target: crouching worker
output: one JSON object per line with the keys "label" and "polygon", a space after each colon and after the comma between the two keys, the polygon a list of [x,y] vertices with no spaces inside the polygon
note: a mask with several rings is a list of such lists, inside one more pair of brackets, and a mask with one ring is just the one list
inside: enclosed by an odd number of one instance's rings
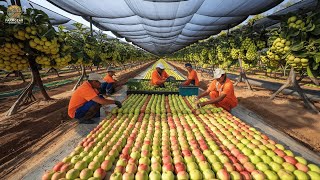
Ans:
{"label": "crouching worker", "polygon": [[163,69],[165,69],[163,64],[159,63],[156,67],[156,68],[153,72],[151,78],[151,85],[158,87],[162,87],[163,88],[165,87],[164,84],[167,80],[167,79],[169,76],[165,70]]}
{"label": "crouching worker", "polygon": [[191,64],[190,63],[186,63],[185,66],[186,70],[187,68],[188,74],[188,79],[181,85],[183,86],[187,86],[191,85],[195,86],[199,86],[199,80],[197,74],[197,72],[193,69]]}
{"label": "crouching worker", "polygon": [[198,103],[199,106],[204,106],[208,104],[214,104],[218,107],[221,107],[228,111],[237,106],[238,102],[234,92],[234,89],[233,84],[229,78],[227,78],[225,71],[219,68],[214,71],[214,79],[206,91],[202,94],[198,96],[198,99],[205,96],[209,95],[210,97],[210,101]]}
{"label": "crouching worker", "polygon": [[101,84],[103,81],[100,75],[95,73],[91,73],[88,78],[88,81],[85,82],[80,86],[77,89],[73,94],[70,100],[68,108],[68,115],[72,118],[78,119],[79,123],[90,124],[95,122],[91,119],[96,117],[100,117],[100,108],[102,105],[111,104],[115,104],[119,107],[122,107],[121,102],[109,99],[105,99],[101,94],[99,97],[99,91]]}
{"label": "crouching worker", "polygon": [[115,91],[116,79],[115,81],[113,77],[115,74],[115,69],[111,67],[110,66],[107,70],[107,75],[103,78],[104,82],[101,83],[101,86],[100,93],[103,94],[109,95],[114,93]]}

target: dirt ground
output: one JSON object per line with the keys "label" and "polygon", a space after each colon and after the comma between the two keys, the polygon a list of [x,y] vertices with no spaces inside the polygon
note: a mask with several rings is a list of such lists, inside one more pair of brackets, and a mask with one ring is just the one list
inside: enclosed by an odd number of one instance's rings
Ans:
{"label": "dirt ground", "polygon": [[[287,76],[282,76],[282,73],[280,76],[279,74],[275,77],[268,75],[270,76],[265,76],[265,73],[261,72],[255,72],[253,73],[251,72],[246,74],[250,78],[261,80],[278,83],[285,83],[287,80]],[[308,86],[309,85],[314,83],[308,77],[304,77],[299,83],[300,86],[305,89],[316,90],[320,90],[320,86],[314,86],[316,87]],[[239,73],[235,73],[240,71],[238,70],[234,70],[236,71],[230,72],[237,75]],[[301,77],[297,76],[297,80],[298,79]]]}
{"label": "dirt ground", "polygon": [[[0,114],[0,173],[0,179],[1,179],[13,170],[23,164],[23,162],[47,145],[54,139],[66,131],[75,126],[76,122],[75,121],[71,121],[67,114],[67,108],[71,94],[72,94],[71,90],[74,84],[63,86],[48,91],[49,95],[54,98],[54,100],[48,101],[42,101],[40,100],[32,104],[22,111],[10,117],[6,117],[4,112]],[[148,63],[118,72],[117,78],[121,84],[124,84],[128,79],[137,75],[140,73],[153,62]],[[35,97],[42,97],[38,92]],[[11,107],[10,106],[7,100],[7,107]],[[6,104],[6,102],[1,102],[0,104]]]}
{"label": "dirt ground", "polygon": [[[17,89],[23,88],[30,82],[30,78],[26,78],[26,82],[23,82],[20,78],[8,77],[10,78],[2,79],[1,78],[0,91],[2,92],[7,91],[11,91]],[[60,73],[59,77],[55,74],[48,74],[47,76],[43,77],[42,78],[43,83],[58,81],[71,78],[74,77],[78,76],[81,74],[77,71],[75,70],[71,72],[66,72]],[[102,71],[103,71],[102,69],[97,72]],[[85,70],[88,72],[91,70]]]}
{"label": "dirt ground", "polygon": [[[310,149],[318,153],[320,152],[320,114],[315,114],[307,110],[304,106],[302,100],[296,97],[287,95],[285,96],[281,94],[277,96],[273,101],[268,99],[273,92],[253,85],[254,91],[252,92],[247,89],[244,83],[240,83],[235,89],[236,95],[239,101],[239,104],[247,108],[262,117],[264,121],[270,124],[274,127],[284,132],[303,144]],[[201,88],[206,89],[208,82],[209,84],[212,80],[207,73],[198,73],[201,82],[200,84]],[[188,75],[183,65],[176,63],[172,63],[172,65],[185,75]],[[320,108],[320,103],[316,102],[315,104],[319,110]]]}

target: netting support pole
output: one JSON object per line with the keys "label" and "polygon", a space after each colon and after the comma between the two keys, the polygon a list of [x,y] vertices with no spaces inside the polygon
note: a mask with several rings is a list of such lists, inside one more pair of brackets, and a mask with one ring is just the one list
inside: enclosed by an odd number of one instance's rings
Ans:
{"label": "netting support pole", "polygon": [[284,84],[268,99],[273,100],[276,96],[278,94],[286,88],[291,87],[297,92],[302,99],[304,103],[307,108],[312,110],[317,113],[319,113],[319,111],[315,106],[311,100],[307,97],[298,83],[297,79],[296,78],[296,74],[293,67],[292,67],[289,74],[288,78],[285,84]]}
{"label": "netting support pole", "polygon": [[93,36],[93,32],[92,23],[92,16],[90,16],[90,30],[91,36]]}

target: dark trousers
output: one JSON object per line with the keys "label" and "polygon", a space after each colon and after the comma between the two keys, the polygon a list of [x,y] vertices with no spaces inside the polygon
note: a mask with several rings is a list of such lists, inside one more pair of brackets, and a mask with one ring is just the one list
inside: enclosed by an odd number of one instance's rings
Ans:
{"label": "dark trousers", "polygon": [[194,86],[195,86],[195,80],[193,80],[189,83]]}
{"label": "dark trousers", "polygon": [[105,82],[101,84],[100,93],[103,94],[107,94],[105,93],[111,94],[115,92],[115,89],[114,84],[116,83],[109,83]]}
{"label": "dark trousers", "polygon": [[93,118],[100,117],[100,111],[101,105],[91,100],[91,101],[86,102],[83,106],[80,107],[76,110],[75,117],[79,122],[80,123],[94,123],[94,121],[90,120]]}

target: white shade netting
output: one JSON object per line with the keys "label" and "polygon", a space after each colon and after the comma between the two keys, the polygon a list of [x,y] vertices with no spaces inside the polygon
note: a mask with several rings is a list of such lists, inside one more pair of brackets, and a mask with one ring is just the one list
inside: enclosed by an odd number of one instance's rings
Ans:
{"label": "white shade netting", "polygon": [[154,54],[164,54],[173,52],[200,40],[211,36],[217,34],[223,30],[231,28],[241,23],[250,15],[261,13],[281,3],[284,0],[190,0],[100,0],[48,0],[49,2],[69,12],[83,17],[88,20],[92,17],[93,24],[105,31],[111,31],[142,48]]}

